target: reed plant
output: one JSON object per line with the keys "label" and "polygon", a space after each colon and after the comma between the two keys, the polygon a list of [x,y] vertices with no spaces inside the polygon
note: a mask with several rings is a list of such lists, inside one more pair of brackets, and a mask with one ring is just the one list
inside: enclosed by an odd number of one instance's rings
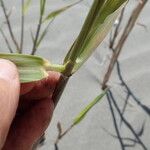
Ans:
{"label": "reed plant", "polygon": [[[54,64],[44,58],[39,56],[35,56],[36,51],[43,40],[48,31],[49,26],[56,17],[68,9],[83,1],[81,0],[76,2],[49,13],[47,15],[45,12],[46,4],[46,0],[39,0],[40,10],[39,19],[35,35],[31,32],[32,39],[33,43],[33,46],[31,50],[31,55],[23,54],[24,36],[24,30],[25,26],[24,21],[29,8],[33,0],[22,0],[21,29],[21,36],[20,43],[17,41],[12,29],[10,20],[9,19],[9,15],[6,10],[5,2],[2,0],[0,0],[0,3],[3,11],[10,36],[15,46],[15,50],[11,48],[9,41],[7,37],[1,27],[1,33],[4,38],[8,48],[10,49],[10,53],[0,53],[0,58],[8,59],[9,60],[16,64],[20,75],[20,83],[27,83],[37,81],[42,79],[48,76],[48,71],[56,71],[61,73],[60,79],[56,87],[52,98],[53,98],[56,106],[70,77],[79,70],[96,49],[99,46],[111,29],[117,17],[128,1],[129,0],[93,0],[93,3],[86,18],[82,28],[78,36],[74,42],[63,60],[62,64]],[[75,119],[73,123],[72,127],[78,124],[85,116],[89,110],[103,98],[107,92],[108,88],[103,88],[103,92],[98,96],[84,109],[82,111]],[[46,28],[42,29],[43,24],[46,24]]]}
{"label": "reed plant", "polygon": [[[5,5],[3,0],[0,0],[1,4],[6,20],[9,31],[13,42],[16,47],[16,52],[18,53],[13,54],[0,54],[0,58],[8,59],[15,63],[18,68],[20,75],[20,80],[23,84],[23,82],[31,82],[43,79],[48,75],[47,72],[51,70],[60,72],[63,78],[67,78],[66,82],[69,77],[73,75],[84,63],[91,55],[103,40],[109,31],[119,13],[124,6],[127,2],[127,0],[94,0],[93,4],[86,19],[84,24],[79,35],[75,41],[66,55],[62,64],[61,65],[53,64],[41,57],[28,55],[20,54],[19,53],[22,53],[23,42],[24,22],[24,17],[27,10],[32,0],[27,0],[26,2],[22,1],[22,21],[21,38],[20,47],[13,33],[11,25],[8,14],[7,14]],[[40,36],[41,28],[42,24],[46,21],[50,21],[58,15],[64,11],[78,3],[78,2],[62,8],[50,13],[46,16],[45,14],[46,0],[40,0],[40,15],[36,33],[33,37],[33,46],[31,54],[34,55],[36,51],[41,40],[45,36],[42,34],[46,34],[46,28]],[[63,86],[60,88],[63,89]]]}
{"label": "reed plant", "polygon": [[[109,98],[109,93],[111,93],[111,91],[109,83],[108,83],[111,77],[113,69],[114,69],[116,63],[118,68],[118,59],[123,49],[123,47],[127,39],[131,33],[134,27],[138,24],[145,28],[146,28],[146,26],[137,22],[137,20],[141,13],[143,9],[147,2],[147,0],[144,0],[137,2],[137,4],[130,15],[124,27],[123,23],[125,11],[125,6],[122,10],[117,20],[115,21],[117,22],[112,29],[110,34],[109,45],[108,45],[110,50],[112,51],[112,55],[106,71],[104,75],[103,79],[101,83],[101,88],[103,91],[103,93],[102,93],[98,96],[88,105],[80,112],[72,122],[72,123],[68,128],[64,130],[62,127],[62,125],[59,121],[57,125],[58,131],[58,135],[55,142],[55,150],[59,150],[58,145],[59,141],[63,139],[77,124],[81,122],[89,110],[102,99],[105,94],[107,94],[107,97],[110,108],[113,118],[115,121],[114,109],[112,106],[112,105]],[[124,106],[122,114],[118,112],[119,116],[120,116],[121,120],[130,131],[135,137],[143,149],[147,149],[138,135],[137,136],[132,127],[133,126],[129,126],[129,124],[127,120],[125,120],[123,115],[127,105],[126,101]],[[125,147],[125,142],[123,138],[121,138],[121,134],[118,130],[117,124],[114,120],[115,127],[116,132],[117,136],[113,134],[106,130],[107,133],[113,137],[117,137],[118,141],[119,140],[121,148],[124,150],[126,146]],[[127,92],[128,90],[130,94],[130,92],[125,82],[122,81],[123,86],[126,86]],[[115,110],[116,109],[118,108],[117,112],[119,110],[119,106],[115,106]],[[120,32],[122,32],[121,36],[120,37]]]}

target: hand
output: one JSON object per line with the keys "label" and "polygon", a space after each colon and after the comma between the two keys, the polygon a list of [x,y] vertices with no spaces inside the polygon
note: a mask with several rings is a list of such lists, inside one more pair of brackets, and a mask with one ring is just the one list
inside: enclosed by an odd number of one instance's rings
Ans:
{"label": "hand", "polygon": [[6,60],[1,59],[0,62],[0,149],[7,150],[13,149],[14,150],[28,150],[32,149],[33,144],[39,139],[47,128],[51,119],[54,109],[54,105],[52,99],[52,95],[55,87],[59,79],[59,73],[53,72],[49,72],[49,78],[36,82],[25,84],[20,85],[19,80],[18,73],[16,68],[14,64]]}

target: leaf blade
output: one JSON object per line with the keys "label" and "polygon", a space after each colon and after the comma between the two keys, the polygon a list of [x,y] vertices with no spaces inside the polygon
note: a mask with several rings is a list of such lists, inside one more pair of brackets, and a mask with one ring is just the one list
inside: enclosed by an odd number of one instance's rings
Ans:
{"label": "leaf blade", "polygon": [[48,76],[48,74],[45,69],[44,67],[48,62],[48,61],[40,57],[36,56],[29,55],[17,54],[13,53],[13,54],[0,53],[0,58],[5,59],[7,59],[14,63],[17,67],[19,72],[20,78],[20,82],[23,83],[37,81],[42,79]]}
{"label": "leaf blade", "polygon": [[77,2],[63,7],[58,9],[51,12],[43,19],[43,23],[45,23],[45,22],[55,18],[56,17],[65,11],[74,6],[82,1],[83,0],[81,0]]}
{"label": "leaf blade", "polygon": [[73,121],[73,125],[76,125],[80,123],[85,117],[90,110],[99,102],[101,101],[99,100],[103,100],[102,99],[106,94],[108,90],[107,88],[106,90],[105,90],[99,95],[91,102],[83,109]]}
{"label": "leaf blade", "polygon": [[[72,74],[78,70],[89,57],[103,40],[107,34],[113,24],[113,23],[120,11],[121,11],[122,7],[124,7],[128,0],[104,0],[103,2],[101,1],[95,0],[92,7],[93,9],[95,4],[97,8],[94,13],[96,15],[93,15],[93,19],[88,17],[87,18],[79,36],[79,38],[77,38],[77,41],[68,53],[65,58],[64,63],[71,61],[74,63],[74,67],[72,73]],[[83,31],[84,31],[86,27],[87,29],[88,21],[90,22],[91,20],[91,24],[87,31],[87,32],[84,33],[84,37],[82,37]],[[89,17],[93,12],[92,8],[90,12],[89,13]]]}

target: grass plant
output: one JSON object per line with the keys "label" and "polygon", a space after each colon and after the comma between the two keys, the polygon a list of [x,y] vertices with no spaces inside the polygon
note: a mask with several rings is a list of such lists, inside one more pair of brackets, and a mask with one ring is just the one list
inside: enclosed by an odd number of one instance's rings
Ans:
{"label": "grass plant", "polygon": [[[82,67],[83,65],[101,43],[109,32],[115,21],[117,17],[126,4],[127,4],[128,0],[93,0],[93,3],[83,25],[81,31],[69,50],[64,59],[62,64],[54,64],[47,60],[41,57],[35,55],[39,46],[43,40],[48,31],[48,29],[51,23],[57,16],[75,5],[76,5],[83,1],[81,0],[74,3],[58,9],[45,15],[46,0],[40,0],[39,2],[40,10],[39,19],[37,27],[35,34],[31,32],[33,44],[31,51],[31,55],[22,54],[23,52],[24,39],[25,19],[27,13],[33,0],[21,0],[21,32],[20,45],[13,32],[11,24],[4,1],[0,0],[0,3],[3,11],[10,36],[12,41],[15,46],[15,51],[11,46],[7,37],[1,27],[1,33],[11,53],[6,53],[0,54],[0,58],[7,59],[15,63],[19,71],[21,83],[26,83],[40,80],[46,77],[48,71],[56,71],[61,73],[60,79],[56,87],[52,98],[53,98],[56,106],[70,77]],[[106,94],[108,89],[107,90],[106,84],[108,80],[104,79],[103,90],[101,94],[99,95],[86,107],[82,111],[75,119],[69,130],[80,122],[85,117],[89,110],[93,108],[93,106],[97,104]],[[68,130],[60,133],[58,139],[61,139],[68,131]],[[44,29],[42,28],[43,24],[48,24]],[[56,140],[56,148],[58,142]],[[58,125],[60,131],[60,125]]]}

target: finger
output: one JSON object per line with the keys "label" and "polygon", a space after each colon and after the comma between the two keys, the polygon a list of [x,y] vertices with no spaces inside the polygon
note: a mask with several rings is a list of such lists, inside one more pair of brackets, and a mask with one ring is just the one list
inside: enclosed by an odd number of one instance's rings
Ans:
{"label": "finger", "polygon": [[4,149],[8,149],[13,146],[14,148],[18,147],[17,148],[16,150],[23,150],[32,149],[33,144],[40,138],[48,126],[49,123],[52,117],[52,114],[54,109],[54,105],[51,99],[49,98],[44,100],[38,101],[36,103],[33,107],[29,109],[27,113],[20,117],[20,116],[15,120],[11,129],[9,135],[7,139],[6,146],[5,144]]}
{"label": "finger", "polygon": [[8,60],[0,59],[0,150],[1,148],[1,147],[4,142],[6,137],[11,123],[13,119],[14,118],[18,103],[20,86],[18,74],[17,69],[15,65],[9,61]]}
{"label": "finger", "polygon": [[[59,73],[55,72],[51,72],[53,71],[49,72],[49,74],[48,78],[44,79],[40,81],[26,84],[22,84],[22,87],[20,88],[25,88],[22,93],[26,93],[26,94],[21,96],[20,98],[19,105],[18,109],[17,114],[21,114],[27,111],[29,107],[31,107],[33,104],[35,100],[39,100],[44,99],[48,97],[51,97],[54,89],[59,79],[60,75]],[[29,91],[28,93],[26,92]]]}
{"label": "finger", "polygon": [[27,93],[32,90],[35,85],[35,82],[31,82],[33,83],[25,83],[21,84],[20,93],[22,95],[26,94]]}
{"label": "finger", "polygon": [[31,91],[22,96],[21,95],[21,99],[25,100],[29,99],[34,100],[34,99],[36,100],[46,98],[51,96],[59,79],[60,75],[59,73],[51,71],[50,73],[49,71],[49,76],[46,78],[40,81],[34,83],[34,86],[33,86]]}

